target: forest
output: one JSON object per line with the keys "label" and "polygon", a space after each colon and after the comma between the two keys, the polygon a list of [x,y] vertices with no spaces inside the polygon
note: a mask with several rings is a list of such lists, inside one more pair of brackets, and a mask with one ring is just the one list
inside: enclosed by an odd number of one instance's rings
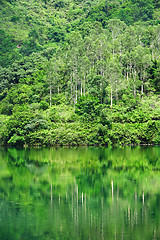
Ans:
{"label": "forest", "polygon": [[160,144],[160,37],[160,0],[39,0],[35,1],[13,0],[0,0],[0,107],[0,145],[33,146],[44,146],[121,145]]}

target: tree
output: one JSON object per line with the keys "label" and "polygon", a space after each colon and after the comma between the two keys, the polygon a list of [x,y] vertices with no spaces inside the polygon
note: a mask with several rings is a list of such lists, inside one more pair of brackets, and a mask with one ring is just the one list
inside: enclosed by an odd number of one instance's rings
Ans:
{"label": "tree", "polygon": [[120,19],[111,19],[107,21],[108,25],[108,28],[111,32],[112,35],[111,35],[113,47],[113,57],[114,59],[115,51],[115,41],[117,38],[122,32],[125,28],[126,26],[124,22],[119,20]]}
{"label": "tree", "polygon": [[58,94],[59,92],[59,72],[58,74],[59,67],[59,63],[57,59],[56,58],[52,58],[51,60],[46,63],[46,81],[49,86],[49,104],[51,108],[52,104],[52,97],[53,89],[55,89],[57,87]]}
{"label": "tree", "polygon": [[113,95],[115,92],[117,102],[118,100],[118,91],[121,87],[121,68],[119,64],[116,60],[117,59],[110,59],[110,60],[107,65],[106,74],[106,79],[109,85],[110,91],[110,105],[112,108],[113,104]]}
{"label": "tree", "polygon": [[151,55],[149,54],[149,50],[146,48],[141,47],[143,46],[137,46],[135,49],[134,54],[133,54],[135,57],[136,67],[139,74],[139,76],[141,84],[141,94],[143,97],[144,89],[144,84],[147,78],[147,74],[146,70],[150,65],[151,67]]}

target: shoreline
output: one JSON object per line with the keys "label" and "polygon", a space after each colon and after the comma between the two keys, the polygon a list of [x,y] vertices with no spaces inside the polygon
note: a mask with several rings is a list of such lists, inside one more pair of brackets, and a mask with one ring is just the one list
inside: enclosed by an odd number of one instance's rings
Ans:
{"label": "shoreline", "polygon": [[81,147],[85,148],[92,147],[98,147],[98,148],[102,147],[106,148],[111,147],[115,148],[118,147],[122,148],[120,147],[159,147],[160,145],[160,144],[152,144],[148,143],[150,144],[111,144],[107,145],[101,144],[103,145],[95,145],[91,144],[85,145],[57,145],[59,144],[55,145],[42,145],[38,144],[32,145],[27,144],[21,145],[1,145],[0,143],[0,147],[3,148],[76,148],[74,147],[78,148],[82,148]]}

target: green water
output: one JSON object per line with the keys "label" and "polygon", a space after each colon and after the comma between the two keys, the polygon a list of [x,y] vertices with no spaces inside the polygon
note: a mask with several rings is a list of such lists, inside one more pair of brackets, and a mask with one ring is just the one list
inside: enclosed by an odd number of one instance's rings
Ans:
{"label": "green water", "polygon": [[107,239],[143,239],[147,240],[156,239],[160,239],[160,147],[135,148],[127,147],[122,149],[96,148],[89,148],[67,149],[63,148],[55,149],[37,149],[33,148],[29,149],[0,149],[0,240],[36,240],[67,239],[71,240],[86,239],[94,240]]}

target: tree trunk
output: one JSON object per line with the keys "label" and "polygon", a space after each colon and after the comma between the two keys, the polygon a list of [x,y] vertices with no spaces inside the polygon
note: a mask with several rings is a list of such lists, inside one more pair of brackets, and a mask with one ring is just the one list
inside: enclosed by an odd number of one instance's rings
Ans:
{"label": "tree trunk", "polygon": [[72,103],[73,95],[72,85],[72,83],[71,86],[71,101]]}
{"label": "tree trunk", "polygon": [[114,35],[112,30],[112,35],[113,47],[113,59],[114,57]]}
{"label": "tree trunk", "polygon": [[102,81],[100,84],[100,88],[101,100],[101,105],[102,103]]}
{"label": "tree trunk", "polygon": [[118,93],[117,86],[117,82],[115,82],[116,84],[115,95],[116,93],[116,102],[118,102]]}
{"label": "tree trunk", "polygon": [[144,86],[143,81],[141,84],[141,94],[143,98]]}
{"label": "tree trunk", "polygon": [[136,86],[134,84],[134,99],[136,96]]}
{"label": "tree trunk", "polygon": [[128,81],[128,64],[127,66],[127,83]]}
{"label": "tree trunk", "polygon": [[81,82],[81,97],[83,95],[82,86],[82,79]]}
{"label": "tree trunk", "polygon": [[142,70],[140,73],[141,87],[141,95],[143,98],[144,87],[142,75]]}
{"label": "tree trunk", "polygon": [[131,61],[130,62],[130,81],[131,79],[132,66]]}
{"label": "tree trunk", "polygon": [[112,104],[113,98],[112,93],[113,95],[112,90],[112,85],[111,87],[111,108],[113,104],[113,102]]}
{"label": "tree trunk", "polygon": [[76,92],[75,99],[75,103],[77,103],[77,83],[76,81],[75,92]]}
{"label": "tree trunk", "polygon": [[52,91],[51,82],[50,85],[50,107],[52,107]]}
{"label": "tree trunk", "polygon": [[136,82],[135,84],[136,78],[136,71],[134,67],[134,73],[133,71],[133,67],[132,69],[132,73],[134,81],[134,94],[133,92],[134,96],[135,99],[136,95],[136,84],[135,86]]}
{"label": "tree trunk", "polygon": [[84,92],[83,90],[84,93],[84,97],[85,95],[85,74],[84,77]]}

